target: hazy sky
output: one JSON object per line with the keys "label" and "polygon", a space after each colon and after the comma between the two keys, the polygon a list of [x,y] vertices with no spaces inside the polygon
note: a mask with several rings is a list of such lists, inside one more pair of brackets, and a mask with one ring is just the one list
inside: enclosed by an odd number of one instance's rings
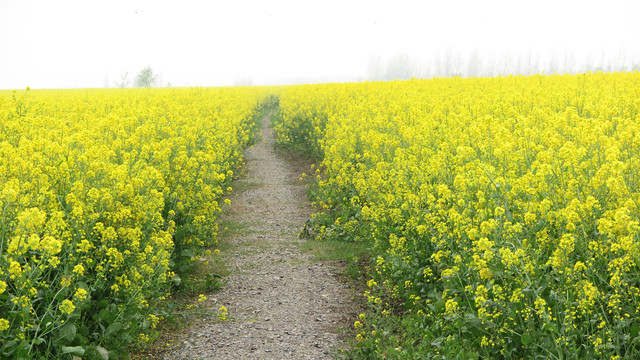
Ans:
{"label": "hazy sky", "polygon": [[487,63],[508,55],[521,56],[531,53],[543,60],[554,54],[568,54],[575,63],[594,62],[614,63],[640,61],[640,0],[574,1],[551,0],[521,1],[352,1],[348,0],[296,1],[157,1],[131,1],[0,0],[0,89],[23,88],[113,87],[127,70],[131,79],[142,68],[149,65],[160,75],[161,85],[184,86],[212,86],[251,82],[256,85],[301,82],[347,81],[365,78],[372,58],[379,58],[383,62],[399,54],[405,54],[417,64],[447,54],[458,54],[464,58],[475,52]]}

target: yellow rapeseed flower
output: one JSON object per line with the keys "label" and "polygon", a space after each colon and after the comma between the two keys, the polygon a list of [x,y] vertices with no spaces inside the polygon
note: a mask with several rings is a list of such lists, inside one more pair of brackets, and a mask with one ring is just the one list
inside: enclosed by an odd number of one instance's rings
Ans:
{"label": "yellow rapeseed flower", "polygon": [[63,300],[59,308],[63,314],[71,314],[75,309],[76,308],[72,301],[67,299],[68,300]]}

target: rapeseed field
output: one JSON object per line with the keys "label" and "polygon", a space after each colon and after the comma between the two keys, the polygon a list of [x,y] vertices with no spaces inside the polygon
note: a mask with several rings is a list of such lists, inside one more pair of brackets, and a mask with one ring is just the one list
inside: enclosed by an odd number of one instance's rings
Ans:
{"label": "rapeseed field", "polygon": [[279,142],[305,149],[320,161],[316,185],[312,191],[317,209],[310,223],[310,232],[317,238],[370,243],[374,257],[366,297],[372,311],[355,321],[358,345],[350,354],[353,358],[488,359],[616,359],[640,357],[640,176],[640,72],[417,80],[286,87],[281,94],[277,128]]}
{"label": "rapeseed field", "polygon": [[103,358],[116,359],[127,356],[126,346],[149,339],[149,332],[161,320],[160,305],[180,279],[179,275],[201,255],[205,246],[213,246],[216,242],[219,202],[242,159],[241,150],[252,141],[251,129],[267,91],[263,88],[222,89],[218,88],[194,88],[190,89],[129,89],[2,91],[0,97],[0,358]]}

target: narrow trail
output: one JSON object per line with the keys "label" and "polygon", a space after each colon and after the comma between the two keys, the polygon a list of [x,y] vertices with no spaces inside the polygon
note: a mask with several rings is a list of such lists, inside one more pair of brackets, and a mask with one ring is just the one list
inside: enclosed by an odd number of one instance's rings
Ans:
{"label": "narrow trail", "polygon": [[228,226],[231,235],[223,240],[231,245],[226,254],[231,267],[231,274],[221,291],[208,295],[213,310],[223,305],[228,309],[228,320],[222,323],[216,319],[201,319],[189,330],[181,347],[166,355],[165,359],[329,359],[341,344],[339,330],[348,326],[355,316],[354,294],[338,277],[338,270],[327,264],[315,262],[311,255],[301,252],[298,234],[311,212],[304,185],[297,179],[305,169],[303,162],[283,158],[273,147],[274,140],[269,128],[270,116],[263,118],[262,140],[245,153],[246,175],[236,183],[231,199],[232,205],[226,208],[220,220],[221,226]]}

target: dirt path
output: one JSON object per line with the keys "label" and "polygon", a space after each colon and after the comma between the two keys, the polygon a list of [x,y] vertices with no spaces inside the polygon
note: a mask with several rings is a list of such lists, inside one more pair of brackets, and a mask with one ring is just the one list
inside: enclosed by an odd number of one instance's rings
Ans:
{"label": "dirt path", "polygon": [[304,185],[297,179],[306,169],[303,163],[284,158],[274,151],[268,116],[263,119],[262,140],[245,153],[246,174],[236,185],[231,200],[233,205],[225,210],[220,222],[234,230],[226,241],[231,245],[226,254],[231,265],[231,274],[221,292],[208,295],[213,310],[223,305],[228,309],[229,320],[223,323],[213,319],[204,319],[191,328],[182,347],[165,356],[166,359],[330,359],[340,343],[339,329],[347,327],[355,318],[354,294],[338,278],[336,269],[328,265],[315,262],[310,255],[301,253],[298,234],[311,212]]}

